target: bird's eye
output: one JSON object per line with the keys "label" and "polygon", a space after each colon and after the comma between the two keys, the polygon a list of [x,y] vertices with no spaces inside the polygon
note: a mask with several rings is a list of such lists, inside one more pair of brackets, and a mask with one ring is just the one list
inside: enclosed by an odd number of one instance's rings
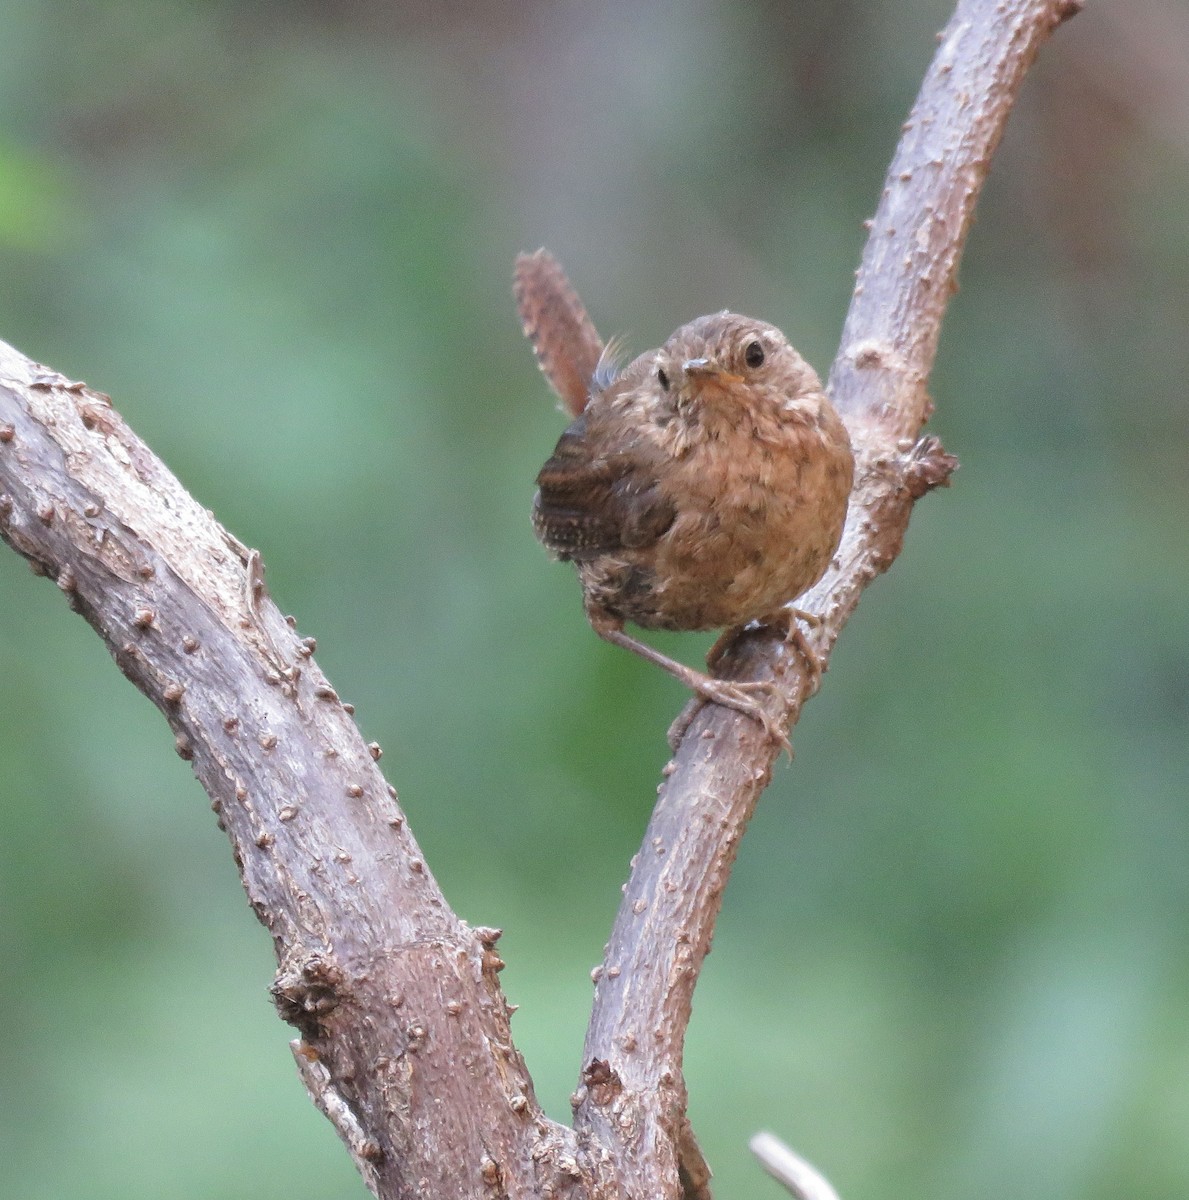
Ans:
{"label": "bird's eye", "polygon": [[762,366],[765,360],[765,352],[762,344],[758,341],[752,341],[746,347],[744,353],[744,360],[747,366],[754,369]]}
{"label": "bird's eye", "polygon": [[670,382],[667,374],[663,368],[657,368],[657,379],[663,391],[667,392],[670,386]]}

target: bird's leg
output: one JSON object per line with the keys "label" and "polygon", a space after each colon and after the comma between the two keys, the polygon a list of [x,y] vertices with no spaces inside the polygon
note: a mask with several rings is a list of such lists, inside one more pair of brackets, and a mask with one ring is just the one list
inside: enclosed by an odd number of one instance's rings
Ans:
{"label": "bird's leg", "polygon": [[[788,748],[788,738],[777,722],[751,693],[778,693],[772,681],[738,681],[717,679],[684,665],[625,632],[622,619],[598,608],[590,607],[586,613],[594,631],[606,641],[630,651],[666,671],[703,699],[741,712],[760,723],[769,737]],[[674,738],[670,730],[670,742]]]}
{"label": "bird's leg", "polygon": [[786,642],[796,647],[806,665],[810,678],[810,689],[808,694],[812,695],[819,688],[824,670],[822,661],[809,643],[798,622],[803,622],[812,629],[820,628],[823,622],[821,617],[813,613],[788,605],[763,621],[776,628],[784,627]]}
{"label": "bird's leg", "polygon": [[[809,673],[812,692],[817,690],[824,670],[822,663],[797,624],[798,620],[803,621],[812,628],[819,628],[823,620],[814,613],[788,606],[780,609],[759,621],[758,624],[770,627],[782,633],[786,641],[795,646],[800,653]],[[697,694],[670,727],[668,738],[670,746],[674,751],[705,700],[701,694]],[[709,650],[706,659],[708,666],[713,672],[742,627],[737,626],[724,631]],[[785,736],[782,740],[791,757],[792,752],[789,740]]]}

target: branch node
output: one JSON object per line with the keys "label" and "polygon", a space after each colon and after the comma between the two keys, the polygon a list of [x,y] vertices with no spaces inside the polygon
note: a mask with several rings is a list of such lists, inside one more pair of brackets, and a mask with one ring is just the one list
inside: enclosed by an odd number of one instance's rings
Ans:
{"label": "branch node", "polygon": [[607,1106],[623,1091],[623,1085],[619,1075],[605,1059],[592,1058],[582,1072],[582,1081],[586,1086],[588,1095],[592,1103],[601,1107]]}
{"label": "branch node", "polygon": [[949,486],[951,474],[959,467],[958,459],[944,451],[939,439],[933,436],[926,436],[917,441],[909,456],[905,477],[906,487],[914,500],[919,499],[929,491],[941,486]]}
{"label": "branch node", "polygon": [[503,1171],[499,1164],[485,1153],[480,1160],[480,1175],[487,1187],[496,1188],[503,1184]]}
{"label": "branch node", "polygon": [[269,990],[281,1018],[298,1029],[306,1043],[314,1042],[324,1036],[323,1019],[337,1008],[340,1002],[339,990],[343,982],[343,974],[338,967],[322,958],[314,956],[299,964],[290,962],[279,968]]}
{"label": "branch node", "polygon": [[858,369],[903,369],[905,365],[904,359],[890,343],[879,339],[869,338],[856,343],[845,353]]}

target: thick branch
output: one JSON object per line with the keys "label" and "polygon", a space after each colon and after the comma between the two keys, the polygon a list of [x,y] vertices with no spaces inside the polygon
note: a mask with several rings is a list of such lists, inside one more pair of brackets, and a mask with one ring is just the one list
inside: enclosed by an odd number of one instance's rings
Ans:
{"label": "thick branch", "polygon": [[[1068,0],[961,0],[929,70],[887,177],[830,380],[832,398],[849,423],[858,473],[842,545],[828,574],[799,604],[824,618],[810,639],[823,664],[864,589],[897,557],[915,499],[946,479],[956,464],[933,439],[916,440],[931,408],[925,388],[977,196],[1026,70],[1052,29],[1076,9]],[[680,741],[630,877],[600,972],[584,1053],[585,1072],[575,1111],[580,1139],[609,1149],[626,1192],[657,1197],[704,1194],[687,1181],[704,1167],[688,1128],[682,1054],[695,984],[706,954],[739,841],[770,775],[776,749],[755,722],[719,707],[697,710]],[[788,722],[794,723],[812,685],[803,665],[770,635],[761,631],[740,636],[731,653],[732,675],[780,681]]]}
{"label": "thick branch", "polygon": [[[30,362],[0,342],[0,534],[58,587],[104,638],[124,673],[162,710],[231,840],[251,905],[273,936],[279,964],[274,991],[281,1014],[302,1033],[294,1048],[307,1089],[341,1134],[371,1188],[381,1197],[705,1196],[707,1172],[686,1120],[681,1059],[693,988],[706,954],[736,846],[770,773],[774,749],[753,723],[716,708],[697,712],[675,756],[615,925],[596,993],[576,1111],[579,1137],[543,1118],[509,1033],[493,930],[470,930],[448,907],[350,715],[264,589],[260,562],[192,499],[102,397]],[[802,603],[825,618],[811,640],[823,662],[866,585],[896,558],[914,499],[946,478],[954,463],[931,441],[913,444],[930,409],[925,387],[973,204],[1024,72],[1048,31],[1074,8],[1069,0],[961,0],[910,119],[877,214],[831,381],[835,401],[848,418],[860,468],[847,529],[833,569]],[[741,636],[730,657],[737,674],[777,678],[793,722],[809,686],[802,666],[762,632]]]}
{"label": "thick branch", "polygon": [[470,929],[450,911],[376,763],[380,748],[365,745],[350,715],[314,662],[312,639],[301,640],[267,595],[258,556],[240,545],[185,490],[113,411],[107,398],[41,368],[0,342],[0,535],[56,584],[103,637],[121,669],[162,711],[174,732],[178,753],[192,763],[231,841],[251,906],[273,936],[279,964],[274,990],[279,1010],[302,1034],[294,1049],[311,1095],[339,1131],[373,1191],[383,1198],[592,1195],[578,1180],[571,1132],[543,1118],[522,1061],[511,1043],[507,1009],[498,982],[497,930]]}

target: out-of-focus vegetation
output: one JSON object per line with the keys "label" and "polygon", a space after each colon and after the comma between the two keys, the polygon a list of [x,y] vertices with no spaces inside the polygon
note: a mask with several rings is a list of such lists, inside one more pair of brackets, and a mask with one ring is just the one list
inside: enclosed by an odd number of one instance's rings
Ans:
{"label": "out-of-focus vegetation", "polygon": [[[265,557],[272,594],[319,640],[319,659],[376,740],[429,860],[462,916],[503,927],[515,1031],[551,1113],[567,1117],[595,964],[653,793],[680,687],[588,632],[569,570],[546,561],[528,530],[531,479],[563,424],[519,334],[508,287],[514,252],[547,243],[565,262],[605,335],[623,329],[640,350],[695,314],[729,305],[775,321],[825,370],[886,163],[948,10],[947,2],[382,4],[0,1],[0,338],[105,392],[202,501]],[[1189,1194],[1189,160],[1189,12],[1175,0],[1100,0],[1054,38],[1030,79],[985,193],[933,380],[937,432],[964,463],[953,488],[922,503],[900,561],[865,597],[744,845],[697,1001],[687,1054],[694,1120],[725,1197],[781,1195],[748,1159],[746,1136],[770,1126],[826,1169],[846,1198],[1155,1198]],[[0,555],[0,961],[6,1036],[0,1083],[0,1191],[15,1198],[360,1197],[364,1191],[330,1127],[305,1099],[268,1000],[270,944],[245,907],[226,844],[164,725],[53,588]],[[663,643],[695,662],[707,638]]]}

